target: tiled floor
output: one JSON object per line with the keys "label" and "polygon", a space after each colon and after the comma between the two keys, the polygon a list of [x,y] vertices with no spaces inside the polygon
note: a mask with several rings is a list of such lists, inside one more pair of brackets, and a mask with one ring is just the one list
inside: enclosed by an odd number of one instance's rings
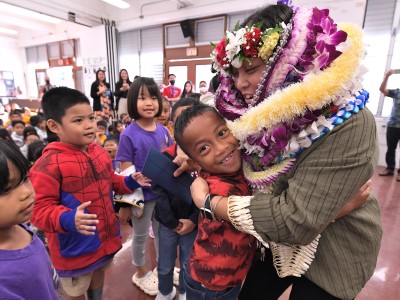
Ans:
{"label": "tiled floor", "polygon": [[[376,172],[373,178],[373,188],[379,200],[382,214],[384,233],[380,253],[376,270],[374,275],[356,299],[359,300],[396,300],[400,299],[400,261],[398,257],[400,256],[400,244],[399,240],[400,230],[400,182],[396,181],[396,177],[379,177]],[[131,237],[131,228],[127,226],[122,228],[122,233],[124,244],[123,248],[116,256],[111,267],[107,272],[105,285],[103,295],[105,300],[149,300],[154,298],[147,295],[131,283],[131,278],[136,269],[131,263],[131,251],[130,247]],[[149,268],[153,269],[156,265],[153,239],[149,239],[147,245],[146,254],[149,259]],[[287,291],[279,300],[285,300],[289,299]],[[380,168],[376,171],[378,172],[383,169]]]}

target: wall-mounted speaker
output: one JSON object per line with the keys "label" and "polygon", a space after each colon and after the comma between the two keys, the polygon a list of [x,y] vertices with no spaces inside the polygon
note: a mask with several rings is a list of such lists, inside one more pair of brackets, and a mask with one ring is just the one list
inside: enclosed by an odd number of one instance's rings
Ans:
{"label": "wall-mounted speaker", "polygon": [[188,18],[188,20],[181,21],[180,24],[183,34],[185,38],[194,36],[193,30],[192,29],[191,22]]}

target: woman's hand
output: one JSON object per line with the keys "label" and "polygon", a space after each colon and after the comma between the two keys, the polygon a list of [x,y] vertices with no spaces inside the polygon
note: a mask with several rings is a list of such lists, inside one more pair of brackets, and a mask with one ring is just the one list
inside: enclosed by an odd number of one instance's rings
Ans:
{"label": "woman's hand", "polygon": [[353,194],[351,198],[345,205],[338,214],[335,219],[338,219],[347,215],[367,202],[371,189],[372,180],[370,179],[357,191]]}
{"label": "woman's hand", "polygon": [[194,180],[194,181],[190,187],[191,191],[192,198],[196,206],[199,208],[203,207],[204,203],[205,197],[209,192],[209,187],[207,183],[203,178],[199,177]]}

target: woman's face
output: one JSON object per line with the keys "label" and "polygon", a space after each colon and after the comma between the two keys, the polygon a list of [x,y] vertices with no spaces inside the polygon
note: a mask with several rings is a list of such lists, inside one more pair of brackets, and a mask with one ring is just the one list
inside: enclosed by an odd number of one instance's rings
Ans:
{"label": "woman's face", "polygon": [[256,58],[251,60],[251,62],[244,61],[239,69],[234,68],[232,73],[234,78],[235,87],[240,91],[242,95],[245,99],[247,104],[251,103],[251,101],[255,94],[261,77],[265,68],[266,63],[260,58]]}
{"label": "woman's face", "polygon": [[186,83],[185,85],[185,89],[188,94],[190,91],[191,91],[192,87],[190,83]]}
{"label": "woman's face", "polygon": [[123,80],[127,80],[128,76],[128,73],[124,70],[122,70],[121,73],[121,77]]}
{"label": "woman's face", "polygon": [[100,71],[102,72],[98,72],[98,78],[100,81],[104,81],[105,77],[105,76],[104,72]]}

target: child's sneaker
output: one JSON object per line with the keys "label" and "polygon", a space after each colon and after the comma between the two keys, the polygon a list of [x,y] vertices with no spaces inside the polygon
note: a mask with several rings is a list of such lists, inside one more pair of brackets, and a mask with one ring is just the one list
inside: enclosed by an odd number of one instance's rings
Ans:
{"label": "child's sneaker", "polygon": [[156,300],[173,300],[175,297],[176,293],[176,289],[174,286],[172,290],[168,295],[164,295],[159,292],[158,293],[155,299]]}
{"label": "child's sneaker", "polygon": [[182,300],[186,300],[186,293],[180,294],[179,292],[179,298],[177,299]]}
{"label": "child's sneaker", "polygon": [[140,278],[137,277],[137,273],[134,274],[132,278],[132,282],[136,285],[147,294],[153,296],[157,295],[158,291],[158,280],[157,276],[154,275],[152,271],[149,271],[146,275]]}

